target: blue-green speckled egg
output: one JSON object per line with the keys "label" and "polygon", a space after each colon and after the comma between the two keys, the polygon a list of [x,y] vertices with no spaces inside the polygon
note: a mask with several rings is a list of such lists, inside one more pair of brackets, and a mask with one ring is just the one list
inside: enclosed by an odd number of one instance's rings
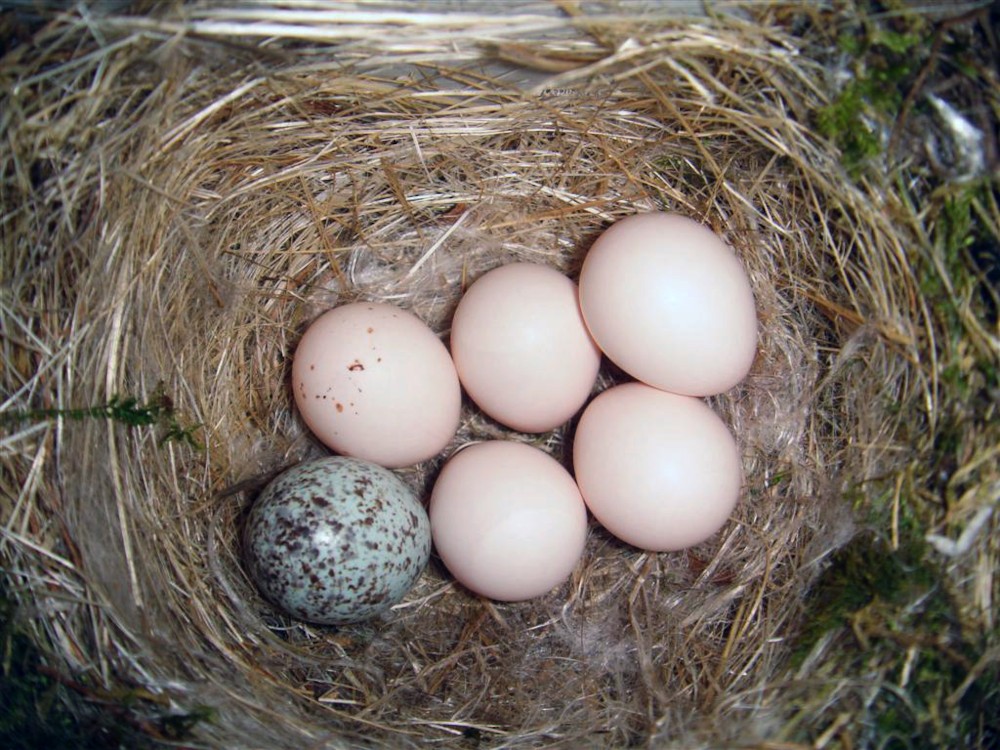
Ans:
{"label": "blue-green speckled egg", "polygon": [[265,488],[251,509],[244,531],[245,558],[252,578],[266,599],[296,618],[318,624],[343,624],[370,619],[401,600],[418,578],[428,561],[432,544],[427,512],[409,489],[392,471],[366,461],[336,456],[304,463],[282,473]]}

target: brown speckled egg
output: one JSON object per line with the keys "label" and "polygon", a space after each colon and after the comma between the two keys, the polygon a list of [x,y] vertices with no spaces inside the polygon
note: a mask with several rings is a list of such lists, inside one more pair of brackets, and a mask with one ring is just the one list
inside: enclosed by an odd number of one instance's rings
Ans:
{"label": "brown speckled egg", "polygon": [[401,468],[435,457],[451,440],[458,429],[462,399],[458,376],[447,348],[427,324],[412,313],[389,303],[357,302],[330,309],[310,324],[296,347],[292,363],[291,384],[298,413],[315,436],[336,453],[368,460],[387,468]]}
{"label": "brown speckled egg", "polygon": [[429,558],[431,546],[430,528],[426,511],[406,485],[388,469],[362,460],[338,456],[307,462],[285,471],[266,487],[252,507],[244,531],[244,550],[249,573],[264,597],[297,619],[320,624],[343,624],[370,619],[401,600],[419,577]]}

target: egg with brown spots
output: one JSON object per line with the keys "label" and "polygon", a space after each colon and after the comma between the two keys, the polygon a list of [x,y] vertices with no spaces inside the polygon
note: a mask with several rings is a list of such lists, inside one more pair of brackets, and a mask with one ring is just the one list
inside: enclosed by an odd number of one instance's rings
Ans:
{"label": "egg with brown spots", "polygon": [[427,512],[404,482],[389,470],[364,460],[336,456],[304,463],[283,472],[266,487],[251,508],[243,534],[245,558],[249,574],[265,598],[295,618],[318,624],[345,624],[374,618],[402,599],[417,580],[428,561],[432,546]]}
{"label": "egg with brown spots", "polygon": [[391,469],[407,466],[435,457],[450,441],[458,428],[461,405],[461,388],[452,358],[440,338],[418,316],[393,304],[360,302],[340,306],[324,313],[310,324],[296,347],[292,363],[291,384],[298,412],[313,434],[336,453],[367,460]]}

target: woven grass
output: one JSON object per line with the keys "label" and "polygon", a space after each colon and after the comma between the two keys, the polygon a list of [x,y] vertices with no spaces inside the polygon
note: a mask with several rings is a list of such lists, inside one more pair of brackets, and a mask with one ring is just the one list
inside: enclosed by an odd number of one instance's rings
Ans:
{"label": "woven grass", "polygon": [[[901,719],[933,740],[959,726],[970,747],[996,736],[998,541],[990,514],[1000,492],[997,404],[998,331],[983,280],[949,255],[947,208],[959,193],[911,160],[849,176],[836,140],[817,134],[816,115],[835,99],[830,48],[837,25],[852,17],[810,5],[720,6],[717,17],[681,18],[652,2],[585,11],[573,3],[526,5],[506,16],[482,8],[303,2],[162,6],[147,16],[65,12],[6,54],[1,70],[3,411],[0,557],[20,623],[43,649],[48,664],[92,703],[117,699],[150,741],[177,739],[167,719],[180,719],[189,746],[232,747],[836,747],[880,746],[903,730],[879,724],[888,695]],[[651,554],[631,549],[593,525],[582,562],[566,585],[535,601],[501,606],[457,587],[435,560],[407,599],[379,622],[344,628],[309,627],[280,616],[255,593],[238,561],[239,520],[258,489],[280,469],[326,452],[304,429],[289,392],[290,356],[306,324],[323,310],[354,299],[385,300],[412,310],[443,335],[463,289],[487,269],[515,260],[542,262],[574,275],[593,239],[614,220],[649,208],[678,211],[708,224],[730,243],[748,268],[760,317],[760,353],[746,382],[710,402],[732,427],[745,458],[746,482],[740,505],[724,531],[691,551]],[[845,613],[823,608],[829,580],[861,538],[866,565],[904,571],[890,595],[866,579],[843,584],[871,595]],[[454,446],[491,436],[530,441],[566,461],[573,425],[542,436],[513,435],[467,406]],[[1000,237],[994,178],[977,176],[977,237]],[[402,474],[425,497],[444,456]],[[915,691],[930,665],[949,676],[935,700]],[[608,366],[600,387],[623,378]]]}

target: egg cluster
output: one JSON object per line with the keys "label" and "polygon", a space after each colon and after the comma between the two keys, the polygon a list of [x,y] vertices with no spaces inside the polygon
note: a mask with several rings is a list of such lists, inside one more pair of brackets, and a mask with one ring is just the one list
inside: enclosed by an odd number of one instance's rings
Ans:
{"label": "egg cluster", "polygon": [[[485,415],[521,433],[546,433],[580,414],[573,442],[573,475],[545,452],[517,440],[493,440],[467,446],[448,459],[434,484],[429,503],[429,530],[439,557],[452,575],[469,589],[496,600],[517,601],[544,594],[569,576],[582,555],[587,532],[587,509],[610,532],[627,543],[651,551],[677,550],[702,542],[723,526],[738,500],[742,479],[741,459],[731,432],[701,397],[723,393],[745,378],[757,350],[757,322],[749,279],[733,251],[708,228],[677,214],[650,212],[616,222],[595,241],[584,260],[579,285],[549,266],[514,262],[486,273],[469,287],[454,313],[449,350],[418,317],[393,305],[364,302],[340,306],[320,316],[304,334],[293,357],[292,386],[298,410],[313,433],[332,450],[381,470],[408,466],[440,454],[458,431],[462,388]],[[596,386],[602,354],[635,380],[606,389],[587,404]],[[402,597],[397,584],[385,607]],[[368,508],[369,525],[380,511]]]}

